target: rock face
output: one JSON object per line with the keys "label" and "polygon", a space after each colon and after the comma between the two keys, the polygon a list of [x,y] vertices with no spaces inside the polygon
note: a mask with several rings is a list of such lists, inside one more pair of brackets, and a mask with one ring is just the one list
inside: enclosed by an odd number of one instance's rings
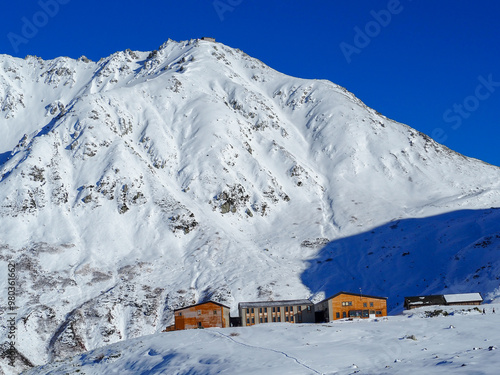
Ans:
{"label": "rock face", "polygon": [[[0,55],[0,221],[0,262],[17,264],[18,290],[18,333],[19,367],[50,361],[124,339],[160,331],[172,321],[172,309],[212,297],[235,308],[240,300],[318,297],[338,288],[388,296],[392,309],[408,290],[438,292],[445,288],[462,287],[468,278],[480,292],[493,292],[499,273],[498,260],[492,255],[499,245],[493,219],[500,199],[500,169],[457,154],[410,127],[390,120],[364,105],[353,94],[331,82],[293,78],[277,72],[240,51],[217,43],[194,40],[185,42],[168,41],[154,52],[122,51],[100,60],[59,58],[48,62],[29,55],[25,60]],[[415,285],[424,266],[421,262],[401,264],[401,259],[429,259],[444,248],[448,256],[443,265],[425,269],[427,282]],[[461,256],[487,262],[478,270],[446,261]],[[412,285],[403,284],[390,270],[396,266],[412,273]],[[378,270],[367,258],[370,252],[385,260]],[[453,215],[464,210],[479,210],[463,220]],[[409,219],[423,220],[420,227],[406,224]],[[402,237],[419,239],[401,244]],[[454,230],[457,220],[466,225]],[[425,220],[434,215],[432,227]],[[469,246],[484,253],[471,253]],[[344,270],[342,278],[332,276]]]}

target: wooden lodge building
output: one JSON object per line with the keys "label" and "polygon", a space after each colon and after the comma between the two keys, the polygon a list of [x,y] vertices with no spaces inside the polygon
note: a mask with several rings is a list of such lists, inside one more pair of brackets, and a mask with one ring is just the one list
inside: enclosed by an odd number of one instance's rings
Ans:
{"label": "wooden lodge building", "polygon": [[224,328],[232,326],[250,326],[267,323],[318,323],[347,318],[358,318],[379,317],[387,315],[386,298],[345,292],[340,292],[316,304],[307,299],[251,302],[242,302],[238,304],[239,317],[230,317],[230,307],[214,301],[209,301],[188,306],[174,310],[175,323],[164,330],[169,331],[199,328],[208,328],[215,327]]}
{"label": "wooden lodge building", "polygon": [[315,320],[317,323],[322,322],[327,322],[340,319],[351,318],[363,318],[387,316],[387,297],[381,297],[345,292],[340,292],[320,302],[315,305]]}
{"label": "wooden lodge building", "polygon": [[174,310],[175,322],[174,327],[166,330],[180,330],[198,328],[205,328],[214,327],[225,328],[230,326],[230,307],[217,302],[209,301],[185,307]]}
{"label": "wooden lodge building", "polygon": [[[273,301],[247,302],[238,303],[239,317],[230,317],[230,307],[218,302],[210,301],[199,303],[174,310],[175,325],[167,327],[165,331],[215,327],[222,328],[233,326],[251,326],[259,324],[284,322],[289,323],[320,323],[349,318],[371,318],[387,316],[387,297],[381,297],[355,293],[340,292],[315,304],[306,299]],[[479,305],[484,301],[480,293],[466,293],[462,294],[451,294],[404,297],[404,308],[408,310],[420,307],[442,305]]]}
{"label": "wooden lodge building", "polygon": [[278,322],[299,323],[315,323],[314,306],[311,300],[303,299],[301,300],[264,301],[262,302],[242,302],[238,304],[239,313],[242,326],[250,326],[258,324]]}
{"label": "wooden lodge building", "polygon": [[444,306],[451,305],[479,305],[484,301],[480,293],[466,293],[462,294],[456,294],[434,295],[406,297],[404,297],[404,308],[408,310],[420,307],[432,306],[436,306],[440,305]]}

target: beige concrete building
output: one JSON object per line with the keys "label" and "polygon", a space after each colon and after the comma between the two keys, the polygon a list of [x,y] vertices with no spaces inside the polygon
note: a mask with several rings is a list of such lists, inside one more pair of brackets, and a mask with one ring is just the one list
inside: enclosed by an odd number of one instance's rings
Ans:
{"label": "beige concrete building", "polygon": [[315,319],[313,305],[311,301],[304,299],[300,300],[267,301],[259,302],[242,302],[238,304],[239,312],[242,326],[249,326],[264,323],[276,323],[280,322],[297,323],[314,323]]}

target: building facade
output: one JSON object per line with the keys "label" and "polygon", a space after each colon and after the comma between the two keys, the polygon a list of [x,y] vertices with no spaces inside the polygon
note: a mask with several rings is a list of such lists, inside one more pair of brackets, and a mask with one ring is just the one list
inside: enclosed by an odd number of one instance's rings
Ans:
{"label": "building facade", "polygon": [[420,307],[433,306],[440,305],[444,306],[449,305],[479,305],[484,301],[480,293],[464,293],[460,294],[431,295],[421,296],[404,297],[404,308],[408,310]]}
{"label": "building facade", "polygon": [[387,297],[379,297],[353,293],[344,292],[340,292],[318,303],[314,306],[316,319],[316,322],[325,322],[347,318],[358,318],[381,317],[387,315]]}
{"label": "building facade", "polygon": [[227,306],[217,302],[209,301],[174,310],[175,322],[175,330],[180,330],[198,328],[207,328],[214,327],[225,328],[230,326],[230,308]]}
{"label": "building facade", "polygon": [[305,300],[291,300],[277,301],[255,302],[243,302],[238,304],[240,318],[242,326],[250,326],[258,324],[269,323],[287,322],[290,323],[314,323],[314,306],[312,302],[304,299]]}

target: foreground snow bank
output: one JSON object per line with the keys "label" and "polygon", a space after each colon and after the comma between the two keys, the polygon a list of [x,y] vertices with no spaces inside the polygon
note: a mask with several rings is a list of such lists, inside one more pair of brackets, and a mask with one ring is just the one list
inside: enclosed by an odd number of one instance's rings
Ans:
{"label": "foreground snow bank", "polygon": [[272,324],[247,327],[182,331],[152,335],[111,345],[59,362],[33,369],[25,374],[100,374],[215,374],[223,372],[233,374],[349,374],[353,373],[378,374],[399,374],[403,373],[422,374],[476,373],[493,374],[500,368],[500,357],[496,351],[500,344],[500,330],[496,329],[500,323],[500,305],[479,306],[486,309],[486,315],[469,306],[458,308],[425,308],[408,311],[401,315],[375,320],[340,321],[327,324]]}

